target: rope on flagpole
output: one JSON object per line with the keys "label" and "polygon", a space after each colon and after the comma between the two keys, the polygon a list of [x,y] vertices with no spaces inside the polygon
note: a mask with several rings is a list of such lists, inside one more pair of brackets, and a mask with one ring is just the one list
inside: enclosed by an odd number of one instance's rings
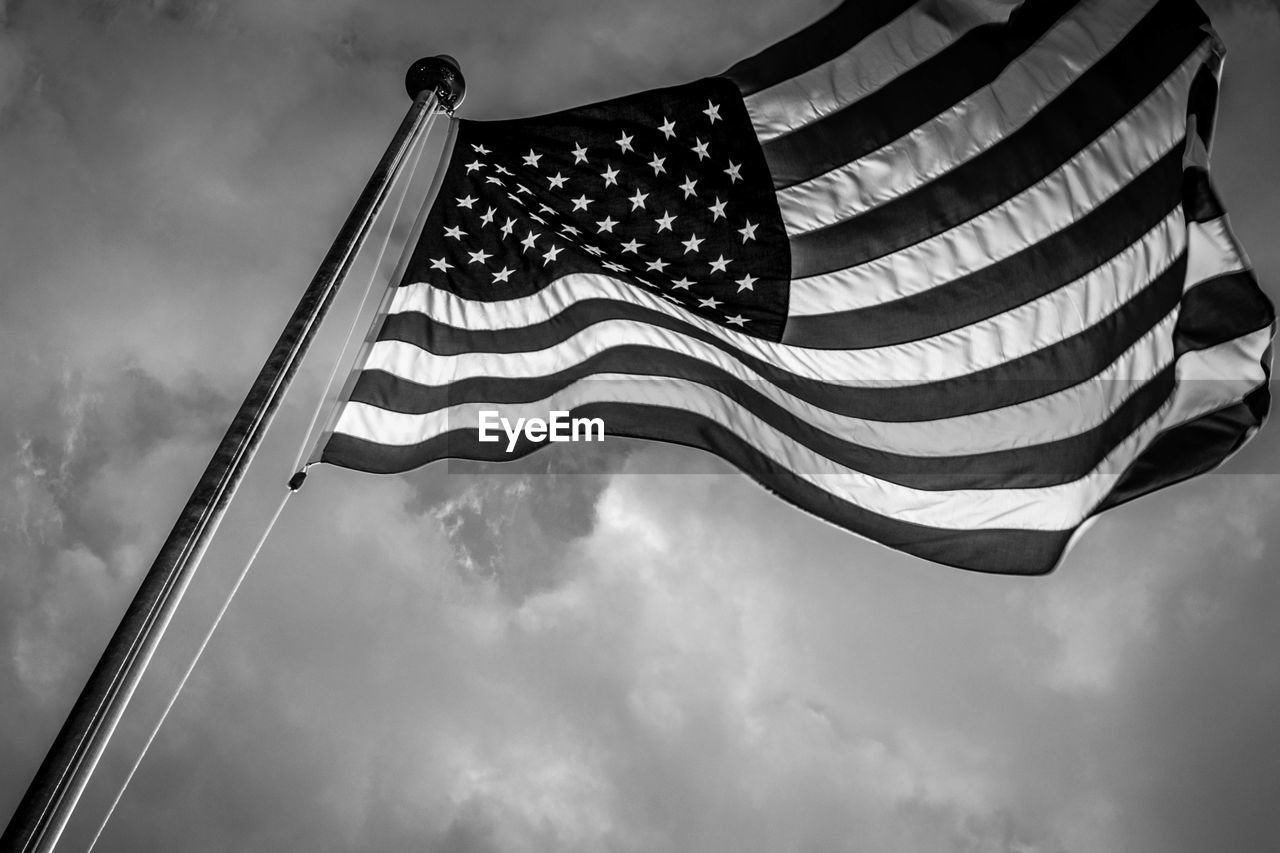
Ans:
{"label": "rope on flagpole", "polygon": [[[295,473],[289,484],[291,490],[297,490],[305,477],[303,463],[311,446],[309,440],[324,411],[340,369],[345,362],[361,318],[365,313],[374,291],[395,224],[399,221],[403,206],[418,169],[426,143],[441,109],[433,108],[426,121],[426,127],[411,154],[406,176],[359,305],[354,315],[340,352],[333,362],[333,366],[306,430],[291,470]],[[397,276],[394,271],[388,283],[389,290],[395,286]],[[406,243],[405,251],[411,251],[414,240],[411,234]]]}
{"label": "rope on flagpole", "polygon": [[91,853],[105,829],[133,778],[206,649],[282,513],[293,491],[286,490],[271,518],[200,644],[158,719],[151,730],[138,755],[97,828],[93,838],[86,849],[86,853]]}
{"label": "rope on flagpole", "polygon": [[[157,720],[98,826],[85,853],[91,853],[117,808],[136,773],[191,676],[283,511],[288,499],[298,488],[292,483],[285,493],[185,671]],[[325,386],[325,391],[308,427],[293,470],[297,470],[308,447],[306,443],[323,410],[325,400],[351,343],[355,330],[372,294],[396,223],[399,219],[433,124],[439,110],[433,106],[426,120],[424,128],[409,154],[401,188],[378,251],[358,310]]]}

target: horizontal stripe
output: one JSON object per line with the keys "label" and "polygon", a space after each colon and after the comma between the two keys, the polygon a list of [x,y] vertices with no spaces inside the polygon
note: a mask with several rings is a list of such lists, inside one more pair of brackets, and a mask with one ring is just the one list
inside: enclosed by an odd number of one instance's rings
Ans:
{"label": "horizontal stripe", "polygon": [[791,36],[736,64],[722,75],[735,82],[744,97],[770,87],[784,80],[798,76],[841,55],[858,42],[891,21],[912,4],[913,0],[846,0],[829,14]]}
{"label": "horizontal stripe", "polygon": [[367,366],[428,385],[442,385],[471,377],[551,375],[570,368],[612,347],[634,345],[675,352],[713,363],[718,349],[741,364],[746,379],[757,377],[784,387],[794,396],[835,413],[872,420],[899,422],[935,420],[1014,405],[1066,389],[1101,373],[1134,342],[1173,311],[1183,290],[1184,268],[1181,259],[1113,314],[1080,334],[1020,357],[997,362],[987,369],[942,381],[909,383],[870,378],[855,382],[840,379],[851,374],[833,369],[861,353],[795,350],[787,361],[798,372],[790,372],[779,365],[780,358],[757,358],[714,337],[697,337],[690,328],[682,335],[643,323],[597,324],[544,351],[511,354],[473,353],[441,358],[423,349],[441,327],[427,320],[403,330],[419,337],[417,343],[383,340],[373,346]]}
{"label": "horizontal stripe", "polygon": [[1267,380],[1267,367],[1262,361],[1271,344],[1272,330],[1269,325],[1242,337],[1205,349],[1188,352],[1177,360],[1177,385],[1172,406],[1165,420],[1166,427],[1190,421],[1240,399]]}
{"label": "horizontal stripe", "polygon": [[[989,197],[985,191],[975,188],[973,202],[963,200],[948,191],[956,189],[945,179],[936,197],[931,186],[923,189],[922,207],[917,207],[913,195],[827,228],[794,237],[790,240],[793,277],[803,277],[860,265],[906,251],[917,251],[938,239],[947,243],[968,240],[977,251],[1025,228],[1025,219],[1054,220],[1060,229],[1079,216],[1078,210],[1091,209],[1183,142],[1185,115],[1165,109],[1142,109],[1131,114],[1055,170],[1014,195]],[[954,210],[929,208],[933,202],[952,205]],[[988,205],[1000,197],[1008,200]],[[967,168],[960,177],[969,177]]]}
{"label": "horizontal stripe", "polygon": [[[1122,33],[1133,17],[1121,10],[1117,19],[1116,4],[1106,4],[1098,0],[1039,0],[1021,5],[1006,25],[986,25],[972,30],[935,55],[897,76],[892,82],[820,120],[762,145],[776,188],[792,186],[862,158],[942,116],[991,83],[1066,16],[1079,15],[1072,7],[1096,11],[1084,13],[1111,16],[1119,23],[1107,30]],[[1152,12],[1167,16],[1160,6],[1183,5],[1182,0],[1161,0]],[[1170,31],[1180,25],[1175,16],[1169,16]],[[1035,89],[1040,82],[1032,78],[1024,83]],[[1139,0],[1145,8],[1151,0]]]}
{"label": "horizontal stripe", "polygon": [[[919,384],[957,378],[1029,356],[1094,327],[1105,318],[1131,310],[1134,298],[1150,283],[1165,277],[1163,310],[1128,338],[1125,346],[1167,313],[1181,292],[1185,269],[1174,262],[1181,256],[1183,230],[1170,228],[1153,230],[1152,235],[1074,283],[1005,313],[932,338],[877,348],[844,351],[801,349],[725,330],[696,318],[662,327],[640,314],[641,319],[603,319],[589,324],[582,312],[565,321],[520,328],[513,321],[571,303],[576,292],[641,300],[683,320],[687,313],[624,283],[602,276],[565,276],[534,297],[498,303],[474,303],[427,285],[401,288],[368,364],[382,368],[382,361],[424,360],[431,351],[430,368],[443,382],[475,375],[501,375],[498,365],[515,353],[526,375],[544,375],[567,367],[565,359],[580,359],[612,345],[658,346],[693,355],[712,345],[746,362],[764,363],[787,377],[834,382]],[[486,324],[507,332],[489,335],[458,329]],[[434,322],[395,317],[415,309]],[[415,345],[407,350],[392,349],[392,336]]]}
{"label": "horizontal stripe", "polygon": [[[592,402],[623,402],[692,413],[748,440],[753,447],[777,465],[844,500],[879,514],[926,526],[971,529],[1013,528],[1033,530],[1069,530],[1087,517],[1113,486],[1117,471],[1125,470],[1162,428],[1190,413],[1198,414],[1229,405],[1266,378],[1258,361],[1271,340],[1269,328],[1247,338],[1207,350],[1188,353],[1177,364],[1179,383],[1173,399],[1121,441],[1085,476],[1064,484],[1040,488],[918,490],[877,478],[817,454],[724,396],[699,385],[693,394],[683,393],[688,386],[670,382],[578,383],[537,403],[503,406],[500,411],[508,418],[544,416],[551,409],[575,412]],[[352,402],[346,408],[334,431],[383,444],[414,444],[451,431],[475,429],[481,410],[493,404],[467,404],[423,415],[404,415]],[[609,394],[625,391],[627,400],[608,400]]]}
{"label": "horizontal stripe", "polygon": [[744,99],[758,138],[763,142],[817,120],[876,90],[903,72],[933,55],[976,26],[1003,21],[1021,0],[958,0],[944,5],[914,5],[837,57],[794,77],[749,95]]}
{"label": "horizontal stripe", "polygon": [[[601,417],[625,434],[644,432],[652,440],[692,447],[714,453],[740,469],[758,472],[754,479],[770,491],[804,511],[836,525],[850,533],[938,563],[976,571],[1029,575],[1046,573],[1055,566],[1070,539],[1070,533],[999,529],[974,531],[931,528],[872,513],[772,464],[743,439],[715,424],[679,411],[657,411],[645,406],[595,406],[577,413],[585,417]],[[336,433],[323,451],[323,461],[354,469],[382,473],[408,470],[430,461],[447,458],[481,459],[494,445],[476,443],[474,434],[452,433],[411,448],[391,447]]]}
{"label": "horizontal stripe", "polygon": [[[1202,222],[1223,217],[1226,213],[1208,177],[1207,170],[1188,164],[1183,179],[1183,201],[1187,220],[1194,222]],[[1188,151],[1197,148],[1204,149],[1198,144],[1188,146]]]}
{"label": "horizontal stripe", "polygon": [[[1185,77],[1175,89],[1174,104],[1160,103],[1165,112],[1181,109],[1200,62],[1187,62],[1187,57],[1204,36],[1194,29],[1175,38],[1142,26],[1121,40],[1146,9],[1140,4],[1113,4],[1101,12],[1088,2],[1080,6],[988,86],[904,136],[860,158],[778,192],[779,205],[789,234],[798,235],[850,218],[911,192],[985,152],[969,169],[977,177],[955,178],[958,192],[985,179],[993,182],[997,201],[1035,182],[1127,114],[1183,62]],[[1018,167],[1019,174],[1002,176],[1001,166]],[[925,212],[942,204],[921,205]]]}
{"label": "horizontal stripe", "polygon": [[983,320],[1031,301],[1086,274],[1134,244],[1154,239],[1151,230],[1166,232],[1185,228],[1178,204],[1179,190],[1170,177],[1178,165],[1170,159],[1163,168],[1149,169],[1099,206],[1063,229],[998,262],[919,293],[861,308],[788,318],[782,341],[793,346],[841,349],[885,346],[933,336]]}
{"label": "horizontal stripe", "polygon": [[[982,215],[930,239],[854,267],[792,280],[789,309],[793,317],[866,307],[923,292],[992,265],[1072,224],[1113,194],[1147,164],[1139,161],[1129,162],[1129,174],[1113,173],[1105,160],[1084,155],[1081,163],[1057,172],[1033,188]],[[1152,164],[1175,177],[1180,166],[1180,140],[1160,140],[1164,150],[1149,152]],[[1151,141],[1135,141],[1135,145],[1149,150]],[[829,254],[823,260],[835,263],[838,259]],[[843,254],[858,254],[856,246]]]}
{"label": "horizontal stripe", "polygon": [[[1205,51],[1198,51],[1135,108],[1118,82],[1088,78],[1073,86],[1069,93],[1032,119],[1022,130],[941,177],[864,213],[792,238],[793,266],[820,258],[851,265],[886,255],[936,235],[980,215],[1049,178],[1058,170],[1078,170],[1074,177],[1063,175],[1064,182],[1087,184],[1099,176],[1092,170],[1100,166],[1124,182],[1141,173],[1153,159],[1161,140],[1175,139],[1184,132],[1186,92]],[[1152,62],[1147,68],[1165,78],[1158,50],[1152,50],[1142,60]],[[1152,81],[1140,74],[1130,79],[1134,86],[1145,90]],[[1151,147],[1143,148],[1136,141],[1149,140]],[[856,249],[843,245],[856,240]]]}
{"label": "horizontal stripe", "polygon": [[1127,471],[1098,511],[1109,509],[1154,491],[1210,471],[1219,466],[1237,452],[1263,424],[1270,408],[1270,389],[1264,384],[1254,389],[1241,402],[1215,411],[1161,433]]}
{"label": "horizontal stripe", "polygon": [[[474,377],[432,386],[411,374],[402,376],[383,369],[366,368],[350,399],[405,414],[422,414],[466,402],[519,403],[537,401],[586,378],[602,381],[636,381],[635,377],[677,378],[722,387],[746,388],[741,399],[759,400],[752,407],[758,414],[770,406],[828,433],[872,450],[923,457],[974,455],[1062,440],[1094,429],[1114,413],[1137,388],[1151,381],[1172,362],[1174,352],[1170,338],[1176,316],[1171,313],[1099,374],[1079,384],[1011,406],[949,418],[915,422],[888,422],[842,415],[793,395],[787,385],[776,385],[725,354],[712,350],[694,357],[653,347],[612,347],[553,374],[510,374]],[[837,396],[842,390],[837,386],[829,392]]]}
{"label": "horizontal stripe", "polygon": [[[420,414],[362,426],[348,421],[346,431],[374,430],[383,444],[416,445],[453,429],[475,429],[481,411],[496,411],[514,424],[517,418],[549,417],[552,410],[579,411],[585,406],[603,403],[642,403],[686,410],[723,412],[728,425],[749,414],[817,455],[881,480],[923,491],[947,491],[975,489],[1040,488],[1071,482],[1089,474],[1109,450],[1158,409],[1173,390],[1173,367],[1161,371],[1148,383],[1110,383],[1134,391],[1096,427],[1073,436],[1034,446],[1015,446],[985,453],[956,456],[917,456],[880,450],[855,443],[851,438],[822,430],[816,424],[769,403],[756,387],[733,381],[707,382],[667,378],[600,374],[553,389],[536,382],[541,395],[533,402],[517,402],[503,398],[504,391],[527,392],[514,380],[495,380],[484,384],[495,393],[478,401],[455,401],[440,420],[448,419],[445,428]],[[947,424],[930,424],[935,446],[956,438]],[[388,411],[353,396],[352,402],[369,408],[362,411]],[[664,372],[670,358],[657,353],[656,372]],[[1003,431],[1008,432],[1020,424],[1009,420]],[[506,458],[506,451],[491,458]],[[374,380],[386,374],[373,373]]]}
{"label": "horizontal stripe", "polygon": [[1237,242],[1225,217],[1201,223],[1189,223],[1188,228],[1188,264],[1187,277],[1189,286],[1223,275],[1247,269],[1247,262],[1241,253]]}
{"label": "horizontal stripe", "polygon": [[1187,293],[1182,302],[1174,334],[1178,355],[1187,350],[1210,348],[1270,325],[1275,321],[1274,307],[1259,287],[1251,271],[1246,270],[1215,277],[1198,283]]}

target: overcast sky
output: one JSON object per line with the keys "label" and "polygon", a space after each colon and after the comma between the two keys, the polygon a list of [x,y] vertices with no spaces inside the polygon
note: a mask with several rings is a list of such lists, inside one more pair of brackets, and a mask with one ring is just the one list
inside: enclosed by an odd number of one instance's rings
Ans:
{"label": "overcast sky", "polygon": [[[690,450],[619,440],[603,451],[555,448],[501,469],[435,467],[392,478],[317,468],[284,517],[107,829],[97,850],[250,851],[949,851],[1185,853],[1280,850],[1280,556],[1280,433],[1272,426],[1218,473],[1118,509],[1100,520],[1054,575],[1035,579],[982,576],[928,564],[855,539],[787,507],[718,461]],[[459,57],[471,88],[463,114],[477,119],[531,114],[715,73],[830,9],[834,0],[440,0],[0,0],[0,820],[10,813],[275,337],[408,104],[400,80],[413,58],[443,51]],[[60,849],[82,850],[280,494],[358,289],[347,291],[197,579]],[[1272,1],[1210,4],[1229,51],[1213,169],[1237,230],[1273,299],[1280,282],[1280,14]]]}

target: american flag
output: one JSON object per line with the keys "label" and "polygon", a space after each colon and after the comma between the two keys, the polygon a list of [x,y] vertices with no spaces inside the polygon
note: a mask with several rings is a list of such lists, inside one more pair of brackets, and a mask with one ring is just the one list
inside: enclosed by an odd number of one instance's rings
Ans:
{"label": "american flag", "polygon": [[404,471],[441,458],[505,459],[537,448],[478,442],[479,411],[493,409],[513,420],[561,410],[603,419],[609,433],[686,444],[715,452],[800,508],[871,539],[938,562],[983,571],[1035,574],[1051,570],[1080,526],[1099,511],[1218,465],[1260,426],[1265,415],[1274,311],[1257,286],[1209,182],[1207,166],[1223,47],[1190,0],[962,0],[845,2],[822,20],[716,77],[535,118],[452,122],[447,163],[408,266],[322,451],[323,461],[374,472]]}

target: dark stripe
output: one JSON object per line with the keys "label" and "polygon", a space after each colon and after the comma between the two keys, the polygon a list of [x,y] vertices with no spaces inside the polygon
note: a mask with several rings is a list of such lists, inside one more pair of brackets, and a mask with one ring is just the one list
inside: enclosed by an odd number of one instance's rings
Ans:
{"label": "dark stripe", "polygon": [[881,479],[924,490],[1027,488],[1050,486],[1077,480],[1093,470],[1113,448],[1159,408],[1174,388],[1173,365],[1136,389],[1102,424],[1074,436],[1033,446],[958,456],[918,456],[887,452],[856,444],[816,427],[769,399],[754,383],[746,383],[697,359],[651,348],[631,347],[609,350],[572,369],[551,376],[532,379],[476,378],[439,388],[423,387],[381,371],[364,371],[350,400],[393,411],[418,414],[460,404],[509,405],[542,401],[574,383],[601,373],[621,373],[643,377],[636,382],[609,380],[614,386],[629,383],[620,396],[641,401],[663,377],[687,380],[717,391],[740,405],[766,423],[820,455]]}
{"label": "dark stripe", "polygon": [[1116,487],[1094,512],[1101,512],[1152,492],[1214,469],[1240,448],[1265,421],[1270,405],[1270,387],[1264,383],[1249,394],[1242,401],[1164,432],[1139,456],[1122,477]]}
{"label": "dark stripe", "polygon": [[1087,274],[1135,243],[1173,210],[1182,196],[1178,185],[1182,153],[1175,149],[1112,196],[1067,227],[1001,261],[918,294],[870,307],[819,315],[789,317],[782,341],[791,345],[827,349],[854,349],[887,346],[930,337],[974,323],[1023,305]]}
{"label": "dark stripe", "polygon": [[[680,410],[633,404],[596,404],[573,410],[572,417],[603,417],[611,436],[642,438],[703,449],[748,472],[760,484],[797,507],[848,530],[910,554],[950,566],[984,572],[1031,575],[1047,573],[1054,567],[1069,539],[1070,531],[985,530],[948,530],[901,521],[855,506],[805,481],[775,463],[732,432],[703,417]],[[530,453],[542,445],[523,443],[508,455],[504,443],[478,443],[475,430],[458,430],[410,447],[388,447],[337,433],[324,449],[323,461],[360,470],[382,473],[405,471],[443,458],[509,460]]]}
{"label": "dark stripe", "polygon": [[[1131,465],[1096,513],[1216,468],[1244,444],[1265,421],[1270,407],[1271,346],[1260,360],[1266,380],[1237,403],[1162,432]],[[1213,279],[1191,289],[1185,297],[1174,337],[1175,350],[1178,354],[1221,344],[1271,325],[1274,332],[1275,311],[1250,271],[1242,271]]]}
{"label": "dark stripe", "polygon": [[883,87],[820,120],[764,143],[764,151],[777,188],[794,185],[865,155],[912,131],[990,82],[1074,4],[1076,0],[1039,0],[1021,5],[1004,24],[989,24],[974,28],[935,55],[908,70]]}
{"label": "dark stripe", "polygon": [[1217,75],[1221,68],[1223,55],[1215,50],[1210,60],[1200,70],[1193,81],[1189,96],[1189,117],[1194,119],[1196,132],[1207,150],[1212,146],[1212,137],[1216,115],[1219,89]]}
{"label": "dark stripe", "polygon": [[852,387],[838,384],[858,377],[825,377],[825,381],[803,378],[741,352],[715,336],[673,318],[638,307],[600,300],[575,303],[547,324],[500,332],[475,332],[448,327],[415,313],[389,316],[381,336],[383,340],[401,340],[442,355],[471,351],[519,352],[543,349],[604,318],[622,316],[671,328],[712,345],[800,399],[838,414],[890,422],[933,420],[994,409],[1045,396],[1096,376],[1177,306],[1185,276],[1185,253],[1157,278],[1116,311],[1088,329],[1048,347],[964,377],[911,386]]}
{"label": "dark stripe", "polygon": [[1260,289],[1252,272],[1247,269],[1211,279],[1192,288],[1183,298],[1174,338],[1177,356],[1187,351],[1205,349],[1242,337],[1272,324],[1275,319],[1274,307]]}
{"label": "dark stripe", "polygon": [[1188,221],[1201,223],[1220,218],[1226,214],[1206,171],[1198,167],[1187,167],[1183,177],[1182,195],[1185,216]]}
{"label": "dark stripe", "polygon": [[[1172,29],[1163,4],[1136,26],[1113,51],[1092,67],[1015,132],[937,178],[857,216],[791,238],[793,278],[816,275],[869,262],[935,236],[983,214],[1031,188],[1054,173],[1124,117],[1167,80],[1205,38],[1199,29]],[[1181,144],[1174,147],[1181,156]]]}
{"label": "dark stripe", "polygon": [[834,59],[878,29],[886,25],[912,5],[915,0],[847,0],[823,18],[791,36],[736,64],[722,75],[735,83],[744,96],[760,91]]}

